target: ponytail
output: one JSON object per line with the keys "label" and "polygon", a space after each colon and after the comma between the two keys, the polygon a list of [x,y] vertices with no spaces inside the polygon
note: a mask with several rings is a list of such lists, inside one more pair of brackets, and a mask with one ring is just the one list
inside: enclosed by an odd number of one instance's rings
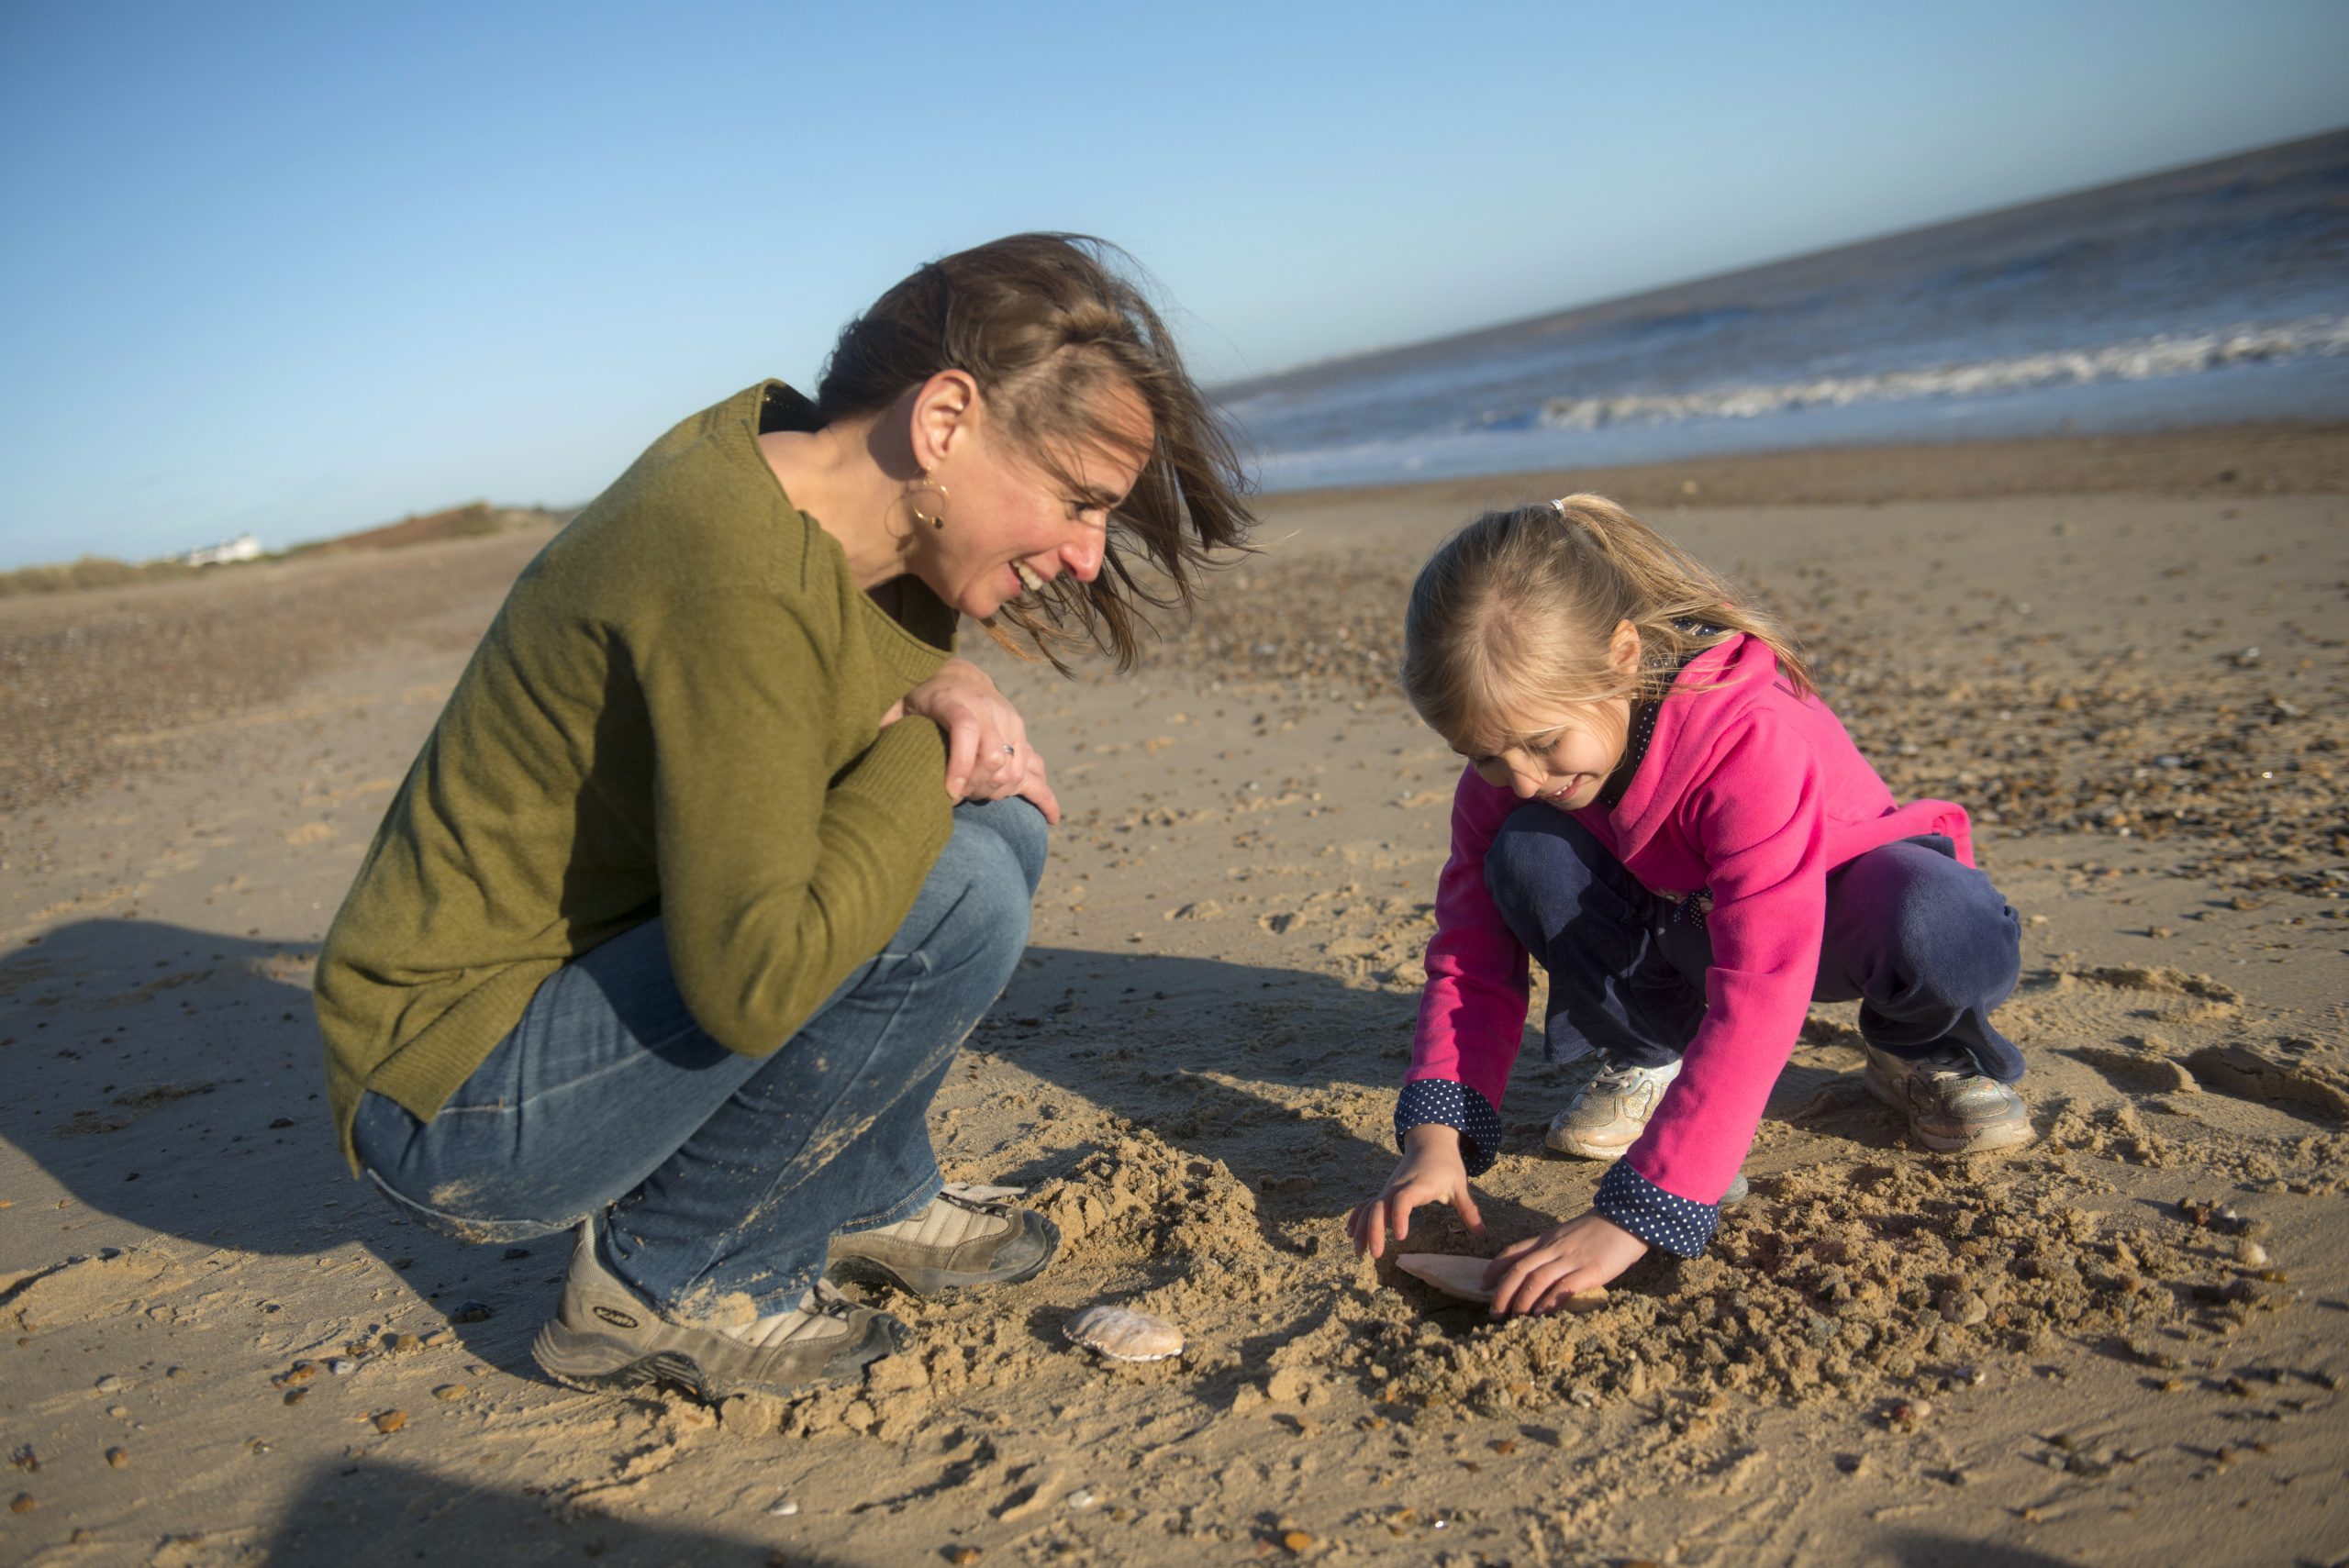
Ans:
{"label": "ponytail", "polygon": [[[1446,737],[1495,739],[1503,713],[1526,704],[1565,708],[1614,698],[1662,700],[1689,659],[1742,633],[1771,648],[1782,674],[1803,695],[1816,688],[1792,637],[1774,617],[1737,602],[1729,585],[1677,546],[1605,497],[1579,493],[1547,503],[1483,515],[1444,542],[1419,573],[1408,605],[1402,683],[1421,718]],[[1607,656],[1615,628],[1626,621],[1638,630],[1640,665],[1627,674]]]}

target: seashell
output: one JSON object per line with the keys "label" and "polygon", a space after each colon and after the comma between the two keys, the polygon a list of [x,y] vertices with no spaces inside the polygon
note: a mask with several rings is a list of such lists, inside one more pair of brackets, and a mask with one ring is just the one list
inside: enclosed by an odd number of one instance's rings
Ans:
{"label": "seashell", "polygon": [[[1491,1260],[1450,1254],[1413,1253],[1398,1255],[1395,1261],[1398,1268],[1454,1298],[1489,1304],[1494,1294],[1484,1286],[1481,1277]],[[1575,1315],[1586,1315],[1605,1308],[1609,1296],[1603,1286],[1570,1294],[1560,1305],[1560,1309]]]}
{"label": "seashell", "polygon": [[1178,1355],[1185,1346],[1181,1330],[1166,1321],[1126,1308],[1097,1305],[1079,1313],[1064,1325],[1064,1336],[1074,1342],[1108,1358],[1127,1362],[1154,1362]]}
{"label": "seashell", "polygon": [[1482,1284],[1482,1276],[1490,1261],[1483,1258],[1422,1252],[1397,1255],[1396,1267],[1447,1295],[1469,1301],[1490,1303],[1494,1294]]}

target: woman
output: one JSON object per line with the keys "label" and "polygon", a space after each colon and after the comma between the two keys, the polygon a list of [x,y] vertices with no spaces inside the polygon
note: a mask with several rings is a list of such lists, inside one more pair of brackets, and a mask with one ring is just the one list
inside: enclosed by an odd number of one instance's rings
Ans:
{"label": "woman", "polygon": [[[395,800],[321,951],[316,988],[331,1100],[346,1154],[404,1213],[467,1240],[498,1242],[578,1227],[563,1301],[533,1351],[549,1375],[580,1387],[676,1380],[707,1398],[848,1376],[904,1343],[904,1327],[826,1284],[828,1268],[923,1292],[1030,1277],[1058,1246],[1051,1223],[985,1189],[941,1189],[925,1115],[956,1050],[1015,967],[1057,802],[1019,715],[980,670],[947,651],[960,615],[1009,644],[1014,628],[1052,661],[1081,633],[1130,665],[1141,603],[1186,606],[1194,573],[1250,528],[1233,455],[1155,313],[1096,240],[1023,234],[923,266],[844,329],[812,403],[777,382],[748,389],[673,428],[559,535],[518,580]],[[1136,550],[1163,587],[1152,594],[1131,575]]]}

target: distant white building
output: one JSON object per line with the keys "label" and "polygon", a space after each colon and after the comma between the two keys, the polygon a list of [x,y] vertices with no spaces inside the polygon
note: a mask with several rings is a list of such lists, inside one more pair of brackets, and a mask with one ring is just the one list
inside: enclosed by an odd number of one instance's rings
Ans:
{"label": "distant white building", "polygon": [[229,541],[192,550],[175,558],[194,566],[226,563],[258,559],[262,553],[261,543],[254,534],[247,531]]}

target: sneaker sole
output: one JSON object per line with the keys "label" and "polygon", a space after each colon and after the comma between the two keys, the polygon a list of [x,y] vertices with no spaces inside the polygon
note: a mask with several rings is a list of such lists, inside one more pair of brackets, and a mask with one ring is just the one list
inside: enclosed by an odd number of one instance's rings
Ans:
{"label": "sneaker sole", "polygon": [[1635,1129],[1619,1140],[1604,1139],[1564,1131],[1553,1125],[1545,1135],[1545,1146],[1553,1151],[1587,1159],[1608,1162],[1618,1160],[1635,1141],[1645,1128]]}
{"label": "sneaker sole", "polygon": [[1871,1059],[1864,1068],[1863,1080],[1875,1097],[1901,1115],[1910,1135],[1933,1152],[1951,1154],[1979,1154],[1998,1152],[2026,1146],[2035,1141],[2037,1135],[2028,1119],[1985,1128],[1971,1135],[1958,1136],[1938,1133],[1920,1126],[1909,1113],[1905,1099]]}
{"label": "sneaker sole", "polygon": [[[609,1339],[570,1331],[557,1320],[543,1324],[532,1344],[532,1360],[543,1373],[556,1383],[589,1393],[622,1390],[664,1382],[687,1389],[705,1404],[717,1404],[729,1396],[765,1385],[716,1381],[690,1355],[674,1350],[640,1355]],[[905,1348],[905,1333],[882,1327],[838,1351],[801,1383],[764,1389],[781,1394],[788,1388],[839,1385],[859,1380],[869,1364]]]}
{"label": "sneaker sole", "polygon": [[975,1273],[911,1266],[904,1271],[879,1259],[852,1255],[829,1262],[824,1277],[834,1284],[855,1283],[894,1287],[921,1296],[938,1296],[976,1286],[1018,1284],[1036,1276],[1057,1256],[1062,1241],[1056,1226],[1041,1215],[1029,1210],[1047,1241],[1041,1254],[1029,1262]]}
{"label": "sneaker sole", "polygon": [[690,1390],[702,1403],[717,1404],[720,1397],[704,1377],[697,1363],[689,1357],[670,1351],[611,1363],[607,1358],[591,1358],[585,1364],[574,1360],[555,1336],[555,1324],[543,1325],[532,1346],[532,1359],[542,1373],[555,1383],[584,1392],[621,1391],[656,1383],[667,1383]]}

